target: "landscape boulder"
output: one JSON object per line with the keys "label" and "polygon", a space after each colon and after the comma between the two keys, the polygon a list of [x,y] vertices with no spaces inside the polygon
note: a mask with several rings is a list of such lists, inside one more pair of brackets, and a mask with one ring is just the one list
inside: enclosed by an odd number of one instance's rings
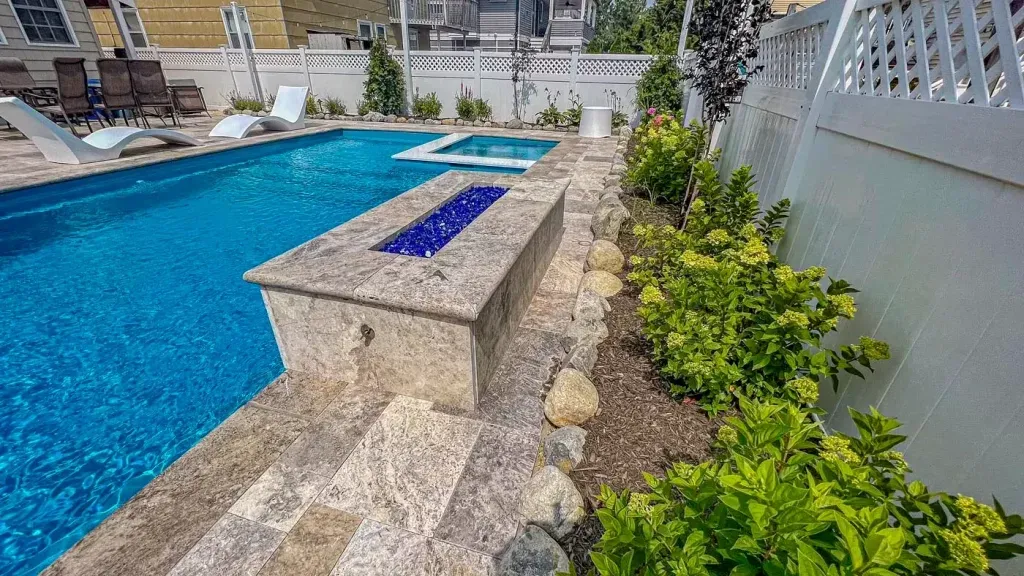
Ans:
{"label": "landscape boulder", "polygon": [[364,121],[373,122],[384,122],[386,117],[382,114],[378,112],[372,111],[363,116]]}
{"label": "landscape boulder", "polygon": [[580,290],[588,289],[592,290],[604,298],[608,298],[614,296],[622,289],[623,285],[620,279],[613,274],[600,270],[592,270],[585,273],[581,281]]}
{"label": "landscape boulder", "polygon": [[565,553],[556,541],[542,529],[536,526],[527,526],[523,533],[511,543],[498,562],[497,571],[497,576],[554,576],[559,573],[569,572],[569,560]]}
{"label": "landscape boulder", "polygon": [[592,289],[580,289],[572,313],[572,320],[603,320],[606,312],[610,311],[610,306],[606,299]]}
{"label": "landscape boulder", "polygon": [[524,485],[520,500],[519,511],[525,521],[541,528],[555,539],[560,539],[571,533],[580,521],[585,517],[584,500],[570,478],[554,466],[545,466]]}
{"label": "landscape boulder", "polygon": [[554,466],[566,474],[572,471],[583,459],[583,450],[587,432],[578,426],[567,426],[554,431],[544,439],[544,455],[545,465]]}
{"label": "landscape boulder", "polygon": [[515,118],[506,123],[506,128],[513,129],[523,129],[523,120]]}
{"label": "landscape boulder", "polygon": [[584,339],[571,346],[567,354],[564,356],[560,365],[560,369],[567,368],[571,368],[579,371],[590,377],[597,360],[597,347],[598,341],[595,339]]}
{"label": "landscape boulder", "polygon": [[591,221],[591,229],[596,239],[601,239],[613,242],[617,240],[622,223],[630,214],[617,196],[605,195],[600,200]]}
{"label": "landscape boulder", "polygon": [[594,416],[597,412],[599,404],[598,392],[593,384],[583,372],[569,367],[560,371],[556,376],[553,384],[545,399],[544,406],[545,415],[550,422],[557,427],[582,424]]}
{"label": "landscape boulder", "polygon": [[592,244],[590,249],[586,257],[586,264],[587,270],[599,270],[615,274],[619,273],[623,270],[625,263],[624,255],[614,243],[606,240],[596,240]]}
{"label": "landscape boulder", "polygon": [[439,122],[443,125],[456,125],[456,119],[452,118],[445,118]]}

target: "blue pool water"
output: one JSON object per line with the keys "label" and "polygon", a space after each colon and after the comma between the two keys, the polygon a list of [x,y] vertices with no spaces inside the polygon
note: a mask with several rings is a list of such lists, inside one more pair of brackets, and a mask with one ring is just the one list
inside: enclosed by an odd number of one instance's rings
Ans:
{"label": "blue pool water", "polygon": [[283,370],[258,288],[241,280],[243,272],[449,169],[441,164],[391,161],[390,155],[437,138],[431,134],[345,131],[299,138],[0,195],[0,552],[0,574],[33,574],[56,558]]}
{"label": "blue pool water", "polygon": [[558,142],[538,140],[482,136],[475,135],[436,151],[440,154],[448,154],[483,157],[516,159],[523,160],[538,160],[554,147]]}

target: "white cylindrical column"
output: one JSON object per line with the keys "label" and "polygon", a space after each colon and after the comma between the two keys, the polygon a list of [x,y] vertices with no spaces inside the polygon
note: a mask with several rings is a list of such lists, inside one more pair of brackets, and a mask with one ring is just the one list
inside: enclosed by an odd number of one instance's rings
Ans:
{"label": "white cylindrical column", "polygon": [[585,106],[583,108],[579,132],[580,137],[595,138],[603,138],[611,136],[612,124],[612,107],[589,107]]}

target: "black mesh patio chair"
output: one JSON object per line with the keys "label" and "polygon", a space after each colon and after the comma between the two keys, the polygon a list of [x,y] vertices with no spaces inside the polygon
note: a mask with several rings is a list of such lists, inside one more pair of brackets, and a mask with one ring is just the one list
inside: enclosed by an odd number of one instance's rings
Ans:
{"label": "black mesh patio chair", "polygon": [[127,60],[119,59],[97,59],[96,64],[99,72],[103,105],[108,113],[120,112],[124,115],[125,125],[128,125],[127,113],[130,112],[136,125],[139,126],[139,119],[141,115],[144,126],[149,127],[142,113],[134,92]]}
{"label": "black mesh patio chair", "polygon": [[[77,135],[72,119],[81,116],[86,122],[89,132],[93,131],[90,120],[90,116],[99,112],[89,98],[88,79],[84,64],[84,58],[53,58],[53,65],[57,78],[57,106],[55,111],[58,110],[70,127],[73,133]],[[102,120],[98,121],[102,128]]]}
{"label": "black mesh patio chair", "polygon": [[208,110],[202,90],[193,79],[168,79],[168,88],[171,92],[175,103],[175,106],[179,114],[205,113],[212,118]]}
{"label": "black mesh patio chair", "polygon": [[61,118],[62,114],[57,106],[58,105],[56,88],[48,87],[39,87],[34,79],[28,71],[23,61],[17,58],[4,57],[0,59],[0,96],[13,96],[21,99],[38,111]]}
{"label": "black mesh patio chair", "polygon": [[135,95],[135,99],[141,110],[151,108],[155,110],[158,116],[165,125],[161,111],[165,110],[171,117],[172,123],[180,127],[180,123],[177,121],[175,105],[171,92],[168,87],[159,61],[151,60],[128,60],[127,64],[131,83]]}

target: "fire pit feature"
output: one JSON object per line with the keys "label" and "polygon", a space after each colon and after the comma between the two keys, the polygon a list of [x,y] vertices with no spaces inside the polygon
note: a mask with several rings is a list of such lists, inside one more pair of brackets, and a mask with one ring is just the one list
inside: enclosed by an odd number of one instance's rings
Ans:
{"label": "fire pit feature", "polygon": [[522,176],[450,171],[244,274],[246,280],[260,285],[285,367],[290,372],[362,381],[389,391],[460,408],[472,409],[488,384],[527,309],[561,239],[565,190],[570,180],[540,180]]}

